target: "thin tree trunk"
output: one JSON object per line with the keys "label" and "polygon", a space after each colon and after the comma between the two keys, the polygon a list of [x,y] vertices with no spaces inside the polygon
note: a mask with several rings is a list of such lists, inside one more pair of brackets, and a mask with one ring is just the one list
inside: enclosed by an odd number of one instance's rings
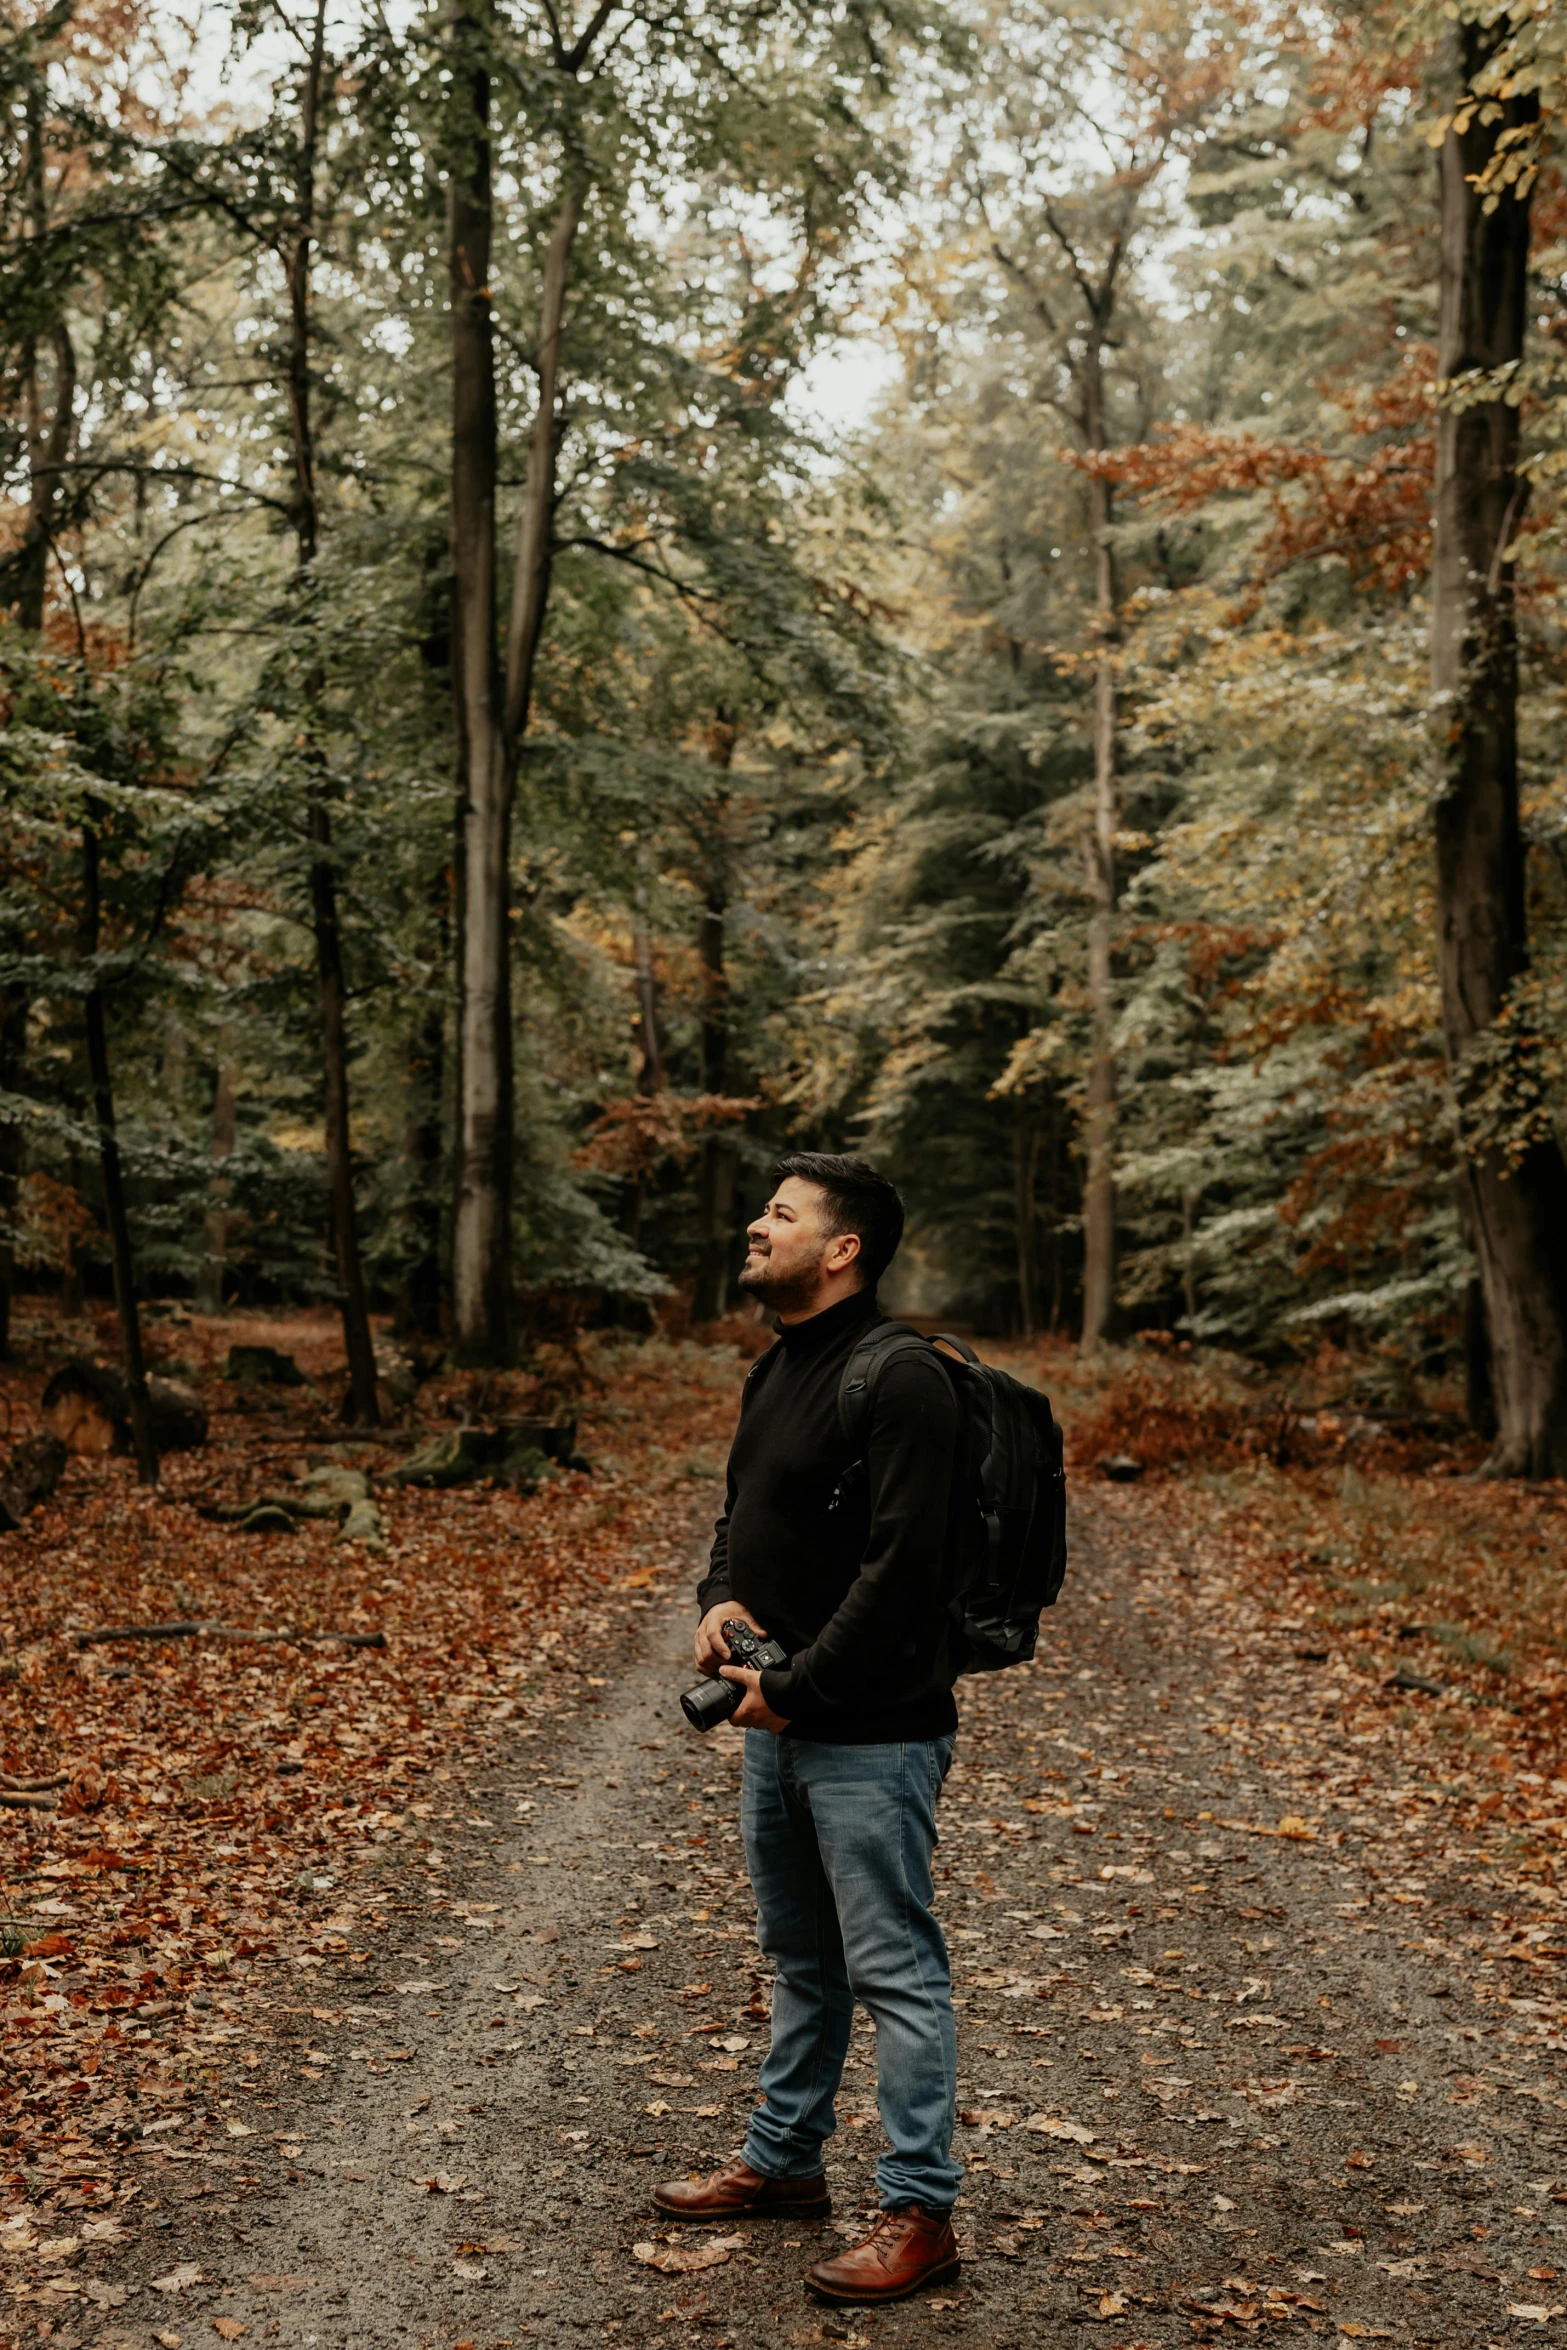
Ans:
{"label": "thin tree trunk", "polygon": [[331,846],[329,813],[319,788],[310,797],[309,820],[312,849],[311,883],[323,1049],[324,1102],[333,1241],[349,1376],[346,1415],[355,1425],[374,1426],[379,1420],[375,1359],[356,1223],[347,1070],[346,993]]}
{"label": "thin tree trunk", "polygon": [[[323,671],[313,664],[305,680],[308,764],[307,823],[311,848],[310,885],[322,1038],[324,1116],[333,1248],[349,1378],[347,1415],[356,1425],[375,1426],[379,1418],[374,1351],[358,1237],[351,1144],[345,973],[328,786],[319,744],[320,707],[324,692]],[[318,0],[303,90],[295,230],[288,259],[290,313],[289,406],[295,477],[294,508],[298,585],[307,596],[319,542],[319,513],[314,476],[312,381],[310,364],[312,256],[316,236],[315,183],[320,108],[325,78],[325,0]]]}
{"label": "thin tree trunk", "polygon": [[502,747],[502,690],[497,663],[496,517],[497,431],[493,333],[489,286],[492,216],[488,52],[491,24],[489,0],[451,0],[452,99],[456,131],[448,192],[449,327],[452,371],[451,539],[453,691],[457,750],[457,1098],[453,1281],[456,1348],[463,1359],[500,1362],[509,1354],[513,1087],[509,968],[509,799]]}
{"label": "thin tree trunk", "polygon": [[[158,1460],[154,1442],[135,1287],[133,1256],[117,1136],[103,992],[95,976],[84,1002],[86,1042],[109,1238],[116,1307],[120,1328],[128,1413],[139,1482],[154,1485],[158,1480]],[[100,853],[97,832],[88,825],[82,831],[82,893],[81,948],[83,962],[97,956],[100,930]]]}
{"label": "thin tree trunk", "polygon": [[[738,1167],[734,1147],[721,1130],[713,1129],[704,1138],[700,1185],[700,1248],[692,1311],[694,1322],[718,1321],[728,1312]],[[701,1053],[703,1090],[721,1095],[727,1087],[729,993],[726,960],[727,881],[721,851],[710,870],[700,929],[702,973]]]}
{"label": "thin tree trunk", "polygon": [[560,342],[570,262],[586,189],[574,173],[568,177],[546,255],[542,289],[538,358],[539,394],[530,440],[507,641],[504,731],[513,782],[518,750],[528,722],[537,657],[547,606],[552,566],[552,540],[561,421],[559,410]]}
{"label": "thin tree trunk", "polygon": [[[1519,823],[1517,763],[1517,652],[1513,576],[1506,554],[1521,512],[1517,406],[1498,400],[1439,406],[1431,643],[1433,710],[1438,731],[1437,892],[1443,1018],[1449,1073],[1463,1118],[1470,1059],[1489,1039],[1527,962],[1525,855]],[[1490,1147],[1468,1149],[1461,1164],[1489,1333],[1497,1438],[1488,1466],[1493,1475],[1567,1474],[1567,1168],[1554,1138],[1534,1142],[1515,1165]],[[1440,380],[1515,366],[1524,349],[1530,222],[1529,202],[1505,190],[1491,212],[1476,187],[1504,131],[1532,115],[1534,99],[1516,97],[1475,116],[1462,136],[1449,129],[1441,155],[1441,298],[1438,370]],[[1469,23],[1451,35],[1465,89],[1493,50],[1500,28]]]}
{"label": "thin tree trunk", "polygon": [[[6,566],[15,583],[13,604],[21,628],[37,633],[43,625],[48,557],[56,523],[64,461],[68,457],[74,428],[74,395],[77,371],[73,341],[63,320],[56,320],[48,330],[46,339],[53,353],[53,397],[46,406],[38,337],[29,335],[22,348],[23,405],[28,471],[28,511],[21,544]],[[44,91],[35,81],[24,100],[25,139],[23,169],[29,230],[35,239],[45,238],[49,229],[44,129]]]}
{"label": "thin tree trunk", "polygon": [[[1091,905],[1088,936],[1088,981],[1091,1031],[1085,1129],[1083,1346],[1091,1350],[1111,1335],[1114,1320],[1116,1256],[1114,1166],[1116,1072],[1113,1049],[1114,1011],[1112,949],[1117,893],[1114,846],[1118,822],[1114,648],[1118,632],[1117,578],[1109,534],[1112,520],[1110,484],[1097,472],[1089,480],[1094,567],[1096,653],[1093,714],[1094,786],[1087,863]],[[1083,378],[1085,441],[1089,451],[1102,452],[1106,444],[1102,329],[1085,357]]]}
{"label": "thin tree trunk", "polygon": [[219,1037],[219,1058],[215,1081],[212,1148],[213,1170],[209,1183],[205,1225],[205,1249],[197,1286],[197,1304],[204,1313],[217,1314],[222,1310],[228,1236],[229,1163],[237,1139],[237,1095],[238,1069],[233,1050],[232,1030],[226,1025]]}
{"label": "thin tree trunk", "polygon": [[1037,1217],[1037,1170],[1040,1145],[1039,1131],[1028,1120],[1020,1102],[1015,1119],[1013,1133],[1014,1212],[1021,1336],[1032,1339],[1039,1327],[1040,1301]]}
{"label": "thin tree trunk", "polygon": [[1194,1334],[1198,1303],[1196,1279],[1195,1223],[1200,1194],[1196,1187],[1186,1186],[1182,1195],[1182,1277],[1184,1312],[1189,1331]]}
{"label": "thin tree trunk", "polygon": [[[702,978],[700,1045],[703,1090],[721,1096],[728,1087],[730,996],[726,957],[729,890],[728,787],[715,798],[699,937]],[[704,1137],[699,1190],[700,1243],[691,1317],[698,1323],[720,1320],[728,1311],[734,1245],[738,1155],[725,1130],[715,1127]],[[726,774],[731,767],[740,728],[720,711],[709,736],[709,762]]]}
{"label": "thin tree trunk", "polygon": [[394,1326],[400,1335],[436,1336],[441,1328],[440,1180],[443,1155],[443,1078],[446,1042],[444,1007],[434,994],[423,1005],[409,1038],[404,1122],[405,1256]]}
{"label": "thin tree trunk", "polygon": [[[8,1359],[11,1351],[11,1322],[15,1266],[14,1221],[17,1209],[25,1141],[23,1121],[0,1102],[0,1359]],[[26,989],[14,984],[0,990],[0,1093],[13,1096],[18,1092],[26,1055],[29,1003]]]}
{"label": "thin tree trunk", "polygon": [[639,1064],[635,1091],[649,1097],[663,1091],[664,1071],[659,1028],[657,984],[651,932],[646,910],[647,891],[645,877],[639,881],[637,907],[633,924],[633,952],[638,1010]]}

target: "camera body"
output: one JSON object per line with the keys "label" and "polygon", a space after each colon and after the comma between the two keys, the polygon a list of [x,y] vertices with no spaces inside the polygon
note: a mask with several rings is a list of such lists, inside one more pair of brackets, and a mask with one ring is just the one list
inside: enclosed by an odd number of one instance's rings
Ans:
{"label": "camera body", "polygon": [[[733,1715],[745,1694],[743,1685],[720,1678],[704,1679],[681,1696],[680,1704],[687,1721],[695,1728],[704,1733]],[[762,1638],[743,1619],[728,1619],[721,1626],[732,1664],[759,1671],[789,1664],[787,1652],[774,1640]]]}

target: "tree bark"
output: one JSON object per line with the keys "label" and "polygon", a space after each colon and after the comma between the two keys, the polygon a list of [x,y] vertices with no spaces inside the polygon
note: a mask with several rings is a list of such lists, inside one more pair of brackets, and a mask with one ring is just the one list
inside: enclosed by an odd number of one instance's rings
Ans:
{"label": "tree bark", "polygon": [[[333,1246],[349,1380],[347,1415],[356,1425],[375,1426],[379,1419],[374,1351],[357,1229],[351,1139],[345,971],[328,785],[318,736],[325,680],[320,667],[312,664],[305,681],[307,744],[307,824],[310,847],[310,887],[323,1058],[323,1101]],[[321,105],[325,81],[325,0],[318,0],[303,87],[294,231],[288,255],[290,329],[288,395],[295,478],[294,513],[298,588],[307,595],[319,544],[319,511],[314,475],[311,333],[312,256],[316,240],[315,182]]]}
{"label": "tree bark", "polygon": [[[139,1482],[152,1485],[159,1479],[134,1277],[134,1262],[117,1135],[103,991],[95,974],[84,1002],[86,1042],[109,1238],[116,1309],[120,1325],[128,1415]],[[82,830],[82,881],[81,952],[84,963],[97,957],[100,933],[100,850],[97,832],[89,825]]]}
{"label": "tree bark", "polygon": [[[1517,760],[1517,648],[1513,572],[1506,553],[1521,512],[1518,409],[1503,399],[1439,403],[1430,677],[1437,742],[1436,864],[1441,989],[1448,1068],[1459,1110],[1463,1177],[1488,1327],[1497,1439],[1487,1468],[1497,1476],[1567,1474],[1567,1168],[1554,1138],[1535,1140],[1515,1163],[1493,1147],[1463,1141],[1469,1069],[1477,1050],[1496,1043],[1512,989],[1527,967],[1525,856],[1519,820]],[[1462,134],[1450,128],[1441,153],[1441,296],[1438,371],[1440,382],[1515,365],[1524,349],[1530,222],[1529,202],[1504,189],[1491,212],[1476,187],[1504,130],[1529,118],[1535,101],[1520,95],[1474,117]],[[1465,23],[1451,36],[1464,91],[1487,60],[1500,28]],[[1527,1038],[1505,1038],[1514,1051],[1527,1051]]]}
{"label": "tree bark", "polygon": [[[1094,786],[1087,855],[1090,910],[1088,933],[1088,982],[1091,1032],[1085,1127],[1083,1346],[1090,1351],[1111,1335],[1115,1310],[1115,1200],[1113,1183],[1116,1073],[1113,1046],[1114,1011],[1112,949],[1117,893],[1114,846],[1118,821],[1114,649],[1118,628],[1117,578],[1110,538],[1112,515],[1110,483],[1098,472],[1089,477],[1091,525],[1094,547],[1094,623],[1096,647],[1093,714]],[[1090,452],[1102,452],[1106,445],[1103,370],[1104,325],[1099,320],[1082,367],[1084,438]]]}

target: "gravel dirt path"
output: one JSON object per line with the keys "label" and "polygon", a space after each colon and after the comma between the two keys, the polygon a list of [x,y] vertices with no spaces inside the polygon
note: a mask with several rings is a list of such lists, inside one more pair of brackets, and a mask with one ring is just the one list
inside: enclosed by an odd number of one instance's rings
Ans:
{"label": "gravel dirt path", "polygon": [[[736,1824],[740,1741],[728,1731],[699,1742],[677,1715],[692,1615],[689,1591],[640,1614],[641,1650],[591,1719],[489,1771],[399,1864],[426,1883],[402,1953],[340,2008],[312,2004],[308,1976],[281,2026],[298,2100],[254,2115],[247,2190],[148,2148],[138,2236],[89,2248],[99,2317],[79,2298],[55,2325],[55,2340],[124,2350],[245,2338],[337,2350],[695,2342],[755,2350],[826,2341],[1015,2350],[1087,2339],[1120,2350],[1257,2332],[1470,2349],[1561,2335],[1567,2322],[1567,2209],[1550,1894],[1539,1889],[1540,1931],[1488,1955],[1493,1878],[1506,1854],[1445,1833],[1441,1789],[1400,1769],[1396,1738],[1348,1726],[1341,1695],[1299,1654],[1301,1628],[1160,1545],[1156,1496],[1112,1490],[1076,1508],[1072,1575],[1036,1668],[969,1685],[937,1864],[961,2007],[962,2286],[876,2314],[818,2308],[800,2274],[867,2210],[878,2138],[871,2035],[858,2033],[828,2162],[838,2218],[820,2231],[756,2225],[665,2235],[646,2199],[656,2177],[708,2166],[738,2144],[767,2030]],[[712,2256],[705,2269],[665,2274],[647,2254]]]}

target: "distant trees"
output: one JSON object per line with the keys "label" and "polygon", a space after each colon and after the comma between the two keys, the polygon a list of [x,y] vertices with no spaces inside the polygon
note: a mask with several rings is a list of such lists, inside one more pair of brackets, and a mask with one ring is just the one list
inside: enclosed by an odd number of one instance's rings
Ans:
{"label": "distant trees", "polygon": [[[1559,61],[1535,10],[1472,7],[1429,49],[1391,6],[1335,14],[1018,0],[931,12],[901,0],[683,0],[673,13],[462,0],[412,24],[303,6],[265,89],[244,79],[262,19],[236,5],[234,97],[198,120],[174,30],[75,0],[6,31],[0,185],[9,295],[0,327],[0,793],[0,1337],[13,1281],[116,1282],[132,1393],[139,1288],[332,1297],[343,1317],[351,1415],[377,1411],[372,1303],[481,1363],[510,1360],[539,1316],[639,1305],[676,1285],[698,1319],[726,1310],[749,1180],[784,1134],[875,1149],[910,1193],[921,1293],[1021,1330],[1153,1325],[1274,1354],[1337,1348],[1390,1394],[1457,1360],[1468,1298],[1475,1411],[1495,1408],[1500,1469],[1562,1465],[1567,906],[1558,766],[1563,293],[1552,211],[1531,201],[1562,113]],[[905,364],[871,431],[829,451],[801,421],[800,376],[874,294]]]}

